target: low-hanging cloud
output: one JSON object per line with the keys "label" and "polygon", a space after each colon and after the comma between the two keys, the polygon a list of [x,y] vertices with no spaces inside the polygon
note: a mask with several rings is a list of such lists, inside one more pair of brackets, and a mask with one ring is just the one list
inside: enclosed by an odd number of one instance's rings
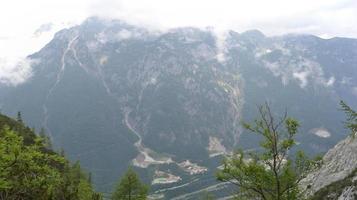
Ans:
{"label": "low-hanging cloud", "polygon": [[357,2],[353,0],[317,0],[313,1],[305,0],[294,1],[288,0],[273,0],[267,1],[253,0],[249,1],[241,0],[197,0],[193,1],[187,0],[174,1],[160,0],[143,1],[139,0],[124,0],[120,1],[114,0],[92,0],[89,6],[89,14],[110,18],[119,18],[131,23],[164,29],[185,26],[203,27],[212,26],[218,29],[231,29],[242,31],[249,29],[258,29],[269,35],[273,35],[291,33],[309,33],[324,37],[342,36],[353,37],[357,37],[357,27],[355,26],[357,18]]}
{"label": "low-hanging cloud", "polygon": [[27,58],[25,58],[14,60],[8,60],[5,58],[0,59],[0,84],[3,84],[12,86],[20,84],[26,81],[32,75],[32,71],[31,64],[34,62]]}
{"label": "low-hanging cloud", "polygon": [[[37,51],[52,39],[54,33],[63,28],[78,24],[90,16],[96,16],[107,18],[121,19],[131,24],[142,26],[150,30],[166,30],[177,27],[190,26],[202,28],[213,27],[219,33],[232,29],[240,32],[250,29],[258,29],[268,35],[276,35],[290,33],[307,33],[327,38],[336,36],[347,37],[357,37],[357,1],[353,0],[272,0],[268,1],[252,0],[194,0],[153,0],[149,1],[135,0],[55,0],[51,1],[45,0],[35,0],[29,1],[13,0],[3,2],[0,8],[0,25],[1,29],[0,36],[0,73],[1,83],[5,80],[20,80],[18,73],[26,74],[27,69],[23,69],[17,63],[27,56]],[[219,42],[218,59],[224,60],[224,44]],[[135,36],[127,32],[122,32],[118,37],[122,39]]]}

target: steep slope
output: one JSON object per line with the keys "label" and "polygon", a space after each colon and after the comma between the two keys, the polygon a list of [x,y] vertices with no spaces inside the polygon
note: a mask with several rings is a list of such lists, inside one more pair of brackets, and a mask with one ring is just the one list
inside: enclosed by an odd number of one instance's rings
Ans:
{"label": "steep slope", "polygon": [[36,136],[35,132],[28,127],[21,123],[5,115],[0,114],[0,129],[7,127],[10,129],[15,131],[23,138],[25,146],[26,145],[33,144]]}
{"label": "steep slope", "polygon": [[3,112],[14,116],[17,111],[22,111],[24,119],[37,129],[44,127],[51,137],[56,148],[64,148],[72,160],[80,160],[84,167],[93,173],[93,180],[101,191],[109,191],[117,179],[128,165],[135,165],[148,183],[153,181],[156,170],[173,173],[172,177],[180,176],[182,180],[168,185],[158,184],[153,186],[153,192],[169,187],[165,192],[167,198],[217,184],[212,176],[220,161],[218,156],[229,152],[236,148],[255,148],[256,138],[242,132],[239,122],[243,119],[249,121],[256,116],[255,106],[267,100],[278,113],[288,108],[289,114],[301,120],[302,125],[300,147],[311,153],[324,152],[345,136],[341,134],[343,128],[340,122],[344,117],[337,110],[339,98],[345,99],[351,106],[355,104],[357,81],[356,65],[357,61],[357,40],[340,38],[326,40],[306,35],[293,35],[278,37],[267,37],[258,31],[249,31],[241,34],[231,31],[223,38],[217,37],[212,31],[193,28],[179,28],[164,32],[151,32],[143,28],[129,25],[121,21],[108,21],[95,18],[90,18],[80,25],[58,32],[50,43],[28,58],[34,61],[32,77],[25,83],[13,88],[6,88],[6,93],[0,94],[0,106]]}
{"label": "steep slope", "polygon": [[8,200],[23,199],[73,199],[98,200],[102,199],[100,194],[94,191],[87,174],[82,171],[78,162],[73,165],[62,155],[60,155],[51,149],[50,145],[44,136],[38,136],[33,129],[31,129],[24,124],[19,113],[17,120],[11,118],[4,115],[0,114],[0,165],[1,169],[0,178],[0,198]]}
{"label": "steep slope", "polygon": [[322,199],[329,200],[353,200],[357,199],[357,170],[355,170],[348,176],[338,181],[332,183],[322,188],[316,192],[314,194],[311,198],[313,200],[318,200]]}
{"label": "steep slope", "polygon": [[321,168],[314,172],[310,174],[302,181],[302,185],[307,188],[307,195],[312,195],[313,193],[316,199],[355,199],[353,194],[357,192],[356,181],[357,173],[356,175],[357,167],[357,139],[349,137],[344,140],[340,142],[333,148],[327,152],[323,158],[323,163]]}
{"label": "steep slope", "polygon": [[[354,90],[357,81],[351,76],[356,76],[355,64],[357,60],[356,53],[353,47],[357,45],[356,40],[350,39],[350,44],[345,44],[345,39],[337,39],[325,40],[309,35],[290,35],[279,37],[267,37],[256,31],[239,34],[234,34],[228,42],[228,49],[227,62],[239,62],[240,72],[244,80],[244,98],[243,115],[244,119],[253,119],[258,114],[254,112],[256,104],[260,104],[267,99],[275,110],[282,113],[286,107],[291,115],[301,121],[302,127],[298,140],[303,141],[300,147],[309,152],[325,152],[336,142],[346,137],[337,133],[343,132],[342,126],[335,119],[343,119],[343,114],[338,111],[338,99],[346,99],[352,106],[356,105]],[[243,134],[242,145],[248,144],[253,138]],[[341,42],[349,53],[348,59],[341,49]],[[333,48],[332,41],[339,44],[339,48]],[[346,78],[350,81],[345,82]]]}

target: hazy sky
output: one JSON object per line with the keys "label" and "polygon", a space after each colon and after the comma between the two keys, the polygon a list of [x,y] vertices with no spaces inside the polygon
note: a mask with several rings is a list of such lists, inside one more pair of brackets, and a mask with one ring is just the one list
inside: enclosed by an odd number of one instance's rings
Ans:
{"label": "hazy sky", "polygon": [[326,38],[336,36],[353,37],[357,38],[357,0],[233,0],[6,0],[1,3],[0,16],[0,83],[13,79],[12,82],[21,82],[22,78],[30,73],[29,63],[23,60],[26,56],[38,50],[46,44],[57,30],[79,23],[89,16],[97,15],[102,17],[122,19],[134,24],[154,28],[164,29],[181,26],[193,26],[204,27],[211,26],[218,30],[233,29],[239,32],[249,29],[258,29],[269,35],[273,35],[289,33],[310,33]]}

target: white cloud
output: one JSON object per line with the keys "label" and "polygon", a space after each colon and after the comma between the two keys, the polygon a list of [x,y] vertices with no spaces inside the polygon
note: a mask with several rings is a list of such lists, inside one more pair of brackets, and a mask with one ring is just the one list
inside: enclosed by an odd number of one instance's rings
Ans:
{"label": "white cloud", "polygon": [[[0,56],[1,61],[6,59],[6,67],[2,61],[0,76],[4,77],[4,70],[17,64],[8,62],[19,60],[38,50],[48,42],[59,29],[79,23],[89,16],[96,15],[111,18],[119,18],[134,24],[148,27],[154,29],[166,29],[175,27],[186,26],[206,27],[211,26],[218,30],[233,29],[240,32],[249,29],[258,29],[269,35],[283,34],[292,32],[309,33],[325,37],[340,36],[357,37],[357,0],[272,0],[268,1],[252,0],[248,1],[244,0],[154,0],[147,1],[137,0],[46,0],[33,0],[29,1],[17,0],[3,1],[0,7]],[[53,24],[35,37],[34,32],[45,24]],[[129,38],[128,34],[121,35]]]}
{"label": "white cloud", "polygon": [[327,138],[331,137],[331,134],[327,129],[323,128],[316,128],[309,131],[311,132],[317,136],[321,138]]}
{"label": "white cloud", "polygon": [[44,23],[46,24],[42,24],[34,33],[34,36],[37,37],[41,36],[43,33],[51,31],[51,30],[53,26],[53,24],[51,23]]}
{"label": "white cloud", "polygon": [[300,86],[301,88],[305,88],[307,86],[308,82],[308,77],[310,74],[310,72],[308,71],[303,71],[299,72],[293,72],[293,77],[299,80],[300,82]]}
{"label": "white cloud", "polygon": [[23,59],[11,60],[4,59],[0,59],[0,67],[1,65],[0,72],[0,84],[11,85],[16,85],[22,83],[28,79],[31,75],[31,67],[32,61],[28,59],[24,58]]}
{"label": "white cloud", "polygon": [[52,39],[54,33],[61,29],[72,25],[81,22],[87,15],[80,11],[82,7],[86,4],[84,0],[72,1],[65,0],[63,1],[55,1],[39,0],[29,1],[13,0],[2,2],[0,8],[0,25],[1,29],[0,34],[0,83],[14,84],[18,84],[24,81],[23,79],[30,73],[30,67],[29,62],[25,60],[27,56],[34,53],[39,50]]}
{"label": "white cloud", "polygon": [[[330,78],[325,77],[325,73],[323,70],[323,66],[316,62],[307,58],[303,58],[300,56],[293,56],[290,50],[285,48],[282,45],[278,44],[273,48],[282,52],[282,56],[276,61],[272,62],[265,60],[264,56],[268,49],[262,48],[257,48],[255,54],[255,58],[262,59],[263,65],[266,68],[276,77],[280,77],[283,85],[287,85],[290,81],[294,80],[297,81],[300,87],[304,88],[310,84],[322,86],[327,87],[332,87],[336,80],[334,76],[328,77]],[[295,50],[302,52],[305,50],[297,47]],[[270,48],[268,52],[272,50]]]}
{"label": "white cloud", "polygon": [[213,30],[215,32],[216,38],[216,45],[217,49],[216,58],[219,62],[223,63],[226,62],[226,54],[228,50],[227,49],[226,38],[227,40],[228,33],[227,31]]}
{"label": "white cloud", "polygon": [[327,80],[322,80],[322,84],[327,87],[333,86],[335,82],[335,77],[333,76],[331,77]]}
{"label": "white cloud", "polygon": [[119,31],[117,35],[118,40],[122,40],[129,39],[133,37],[135,37],[135,33],[132,33],[131,31],[124,29],[120,31]]}
{"label": "white cloud", "polygon": [[101,0],[103,1],[92,0],[92,4],[89,7],[89,12],[100,16],[121,18],[136,24],[145,24],[149,26],[163,28],[171,28],[179,26],[193,26],[200,27],[213,26],[220,29],[234,29],[241,31],[248,29],[259,29],[268,34],[281,34],[289,32],[303,32],[312,33],[317,35],[332,36],[336,35],[345,36],[357,36],[357,27],[355,27],[357,16],[357,3],[353,0],[274,0],[267,1],[255,0],[197,0],[193,1],[189,0],[153,0],[149,1],[135,0]]}

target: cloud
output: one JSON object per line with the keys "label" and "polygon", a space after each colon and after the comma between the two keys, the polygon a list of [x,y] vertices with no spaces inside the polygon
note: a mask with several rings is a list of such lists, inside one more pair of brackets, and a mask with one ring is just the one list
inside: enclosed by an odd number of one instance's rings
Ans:
{"label": "cloud", "polygon": [[[285,85],[289,84],[290,81],[297,81],[300,87],[303,88],[307,87],[310,83],[313,85],[317,85],[325,87],[331,87],[335,84],[336,80],[334,76],[328,77],[330,78],[325,77],[325,73],[322,66],[318,63],[310,59],[295,55],[292,54],[290,49],[284,47],[280,44],[275,44],[271,49],[267,49],[263,47],[258,47],[255,51],[255,57],[262,60],[263,66],[269,70],[274,76],[281,78],[282,84]],[[266,60],[265,55],[269,55],[270,52],[272,52],[272,50],[281,52],[281,57],[275,61]],[[300,52],[302,54],[306,50],[296,46],[294,50]],[[346,82],[347,77],[340,82]]]}
{"label": "cloud", "polygon": [[333,86],[336,80],[334,76],[331,76],[328,80],[324,80],[323,78],[322,83],[322,84],[326,86],[326,87],[330,87]]}
{"label": "cloud", "polygon": [[34,36],[37,37],[39,37],[42,33],[50,31],[53,27],[53,24],[51,23],[44,23],[46,24],[42,24],[34,33]]}
{"label": "cloud", "polygon": [[310,72],[308,71],[303,71],[299,72],[293,72],[293,77],[299,80],[300,82],[300,86],[301,88],[305,88],[307,86],[308,82],[308,77],[310,74]]}
{"label": "cloud", "polygon": [[316,128],[311,130],[310,131],[310,132],[321,138],[327,138],[331,137],[331,133],[326,129],[324,128]]}
{"label": "cloud", "polygon": [[1,29],[0,36],[0,84],[7,84],[14,85],[22,83],[26,77],[30,74],[30,63],[25,58],[29,55],[34,53],[46,45],[53,37],[55,32],[59,31],[61,29],[77,24],[87,17],[81,8],[85,7],[86,4],[84,0],[73,1],[65,0],[61,1],[57,0],[53,1],[41,0],[28,1],[16,0],[2,2],[0,9],[0,25]]}
{"label": "cloud", "polygon": [[0,84],[16,85],[24,82],[24,78],[29,77],[30,67],[31,62],[25,58],[39,50],[47,44],[53,37],[54,33],[64,26],[60,25],[53,25],[53,28],[51,29],[34,32],[33,30],[29,31],[24,31],[22,35],[16,35],[16,34],[8,36],[5,40],[0,40],[1,43],[0,48]]}
{"label": "cloud", "polygon": [[22,83],[27,80],[31,76],[32,72],[31,67],[32,61],[26,58],[14,60],[9,60],[4,58],[0,59],[0,84],[11,85],[17,85]]}
{"label": "cloud", "polygon": [[141,38],[145,36],[145,33],[143,29],[134,29],[136,28],[126,29],[124,28],[118,31],[104,30],[96,35],[96,39],[101,43],[103,44],[109,42],[116,42],[124,40]]}
{"label": "cloud", "polygon": [[[0,38],[0,53],[2,61],[6,57],[6,65],[2,62],[0,73],[4,73],[6,68],[9,74],[9,66],[18,66],[15,62],[37,51],[50,41],[56,31],[80,23],[88,17],[95,15],[100,17],[121,19],[135,25],[146,26],[144,28],[164,30],[185,26],[191,26],[203,28],[209,26],[220,32],[230,28],[239,32],[249,29],[258,29],[269,35],[276,35],[288,33],[307,33],[325,37],[341,36],[346,37],[357,37],[357,0],[272,0],[268,1],[254,0],[175,0],[152,0],[148,1],[134,0],[41,0],[24,1],[20,0],[3,1],[0,10],[0,25],[1,29]],[[218,50],[218,58],[224,62],[224,43]],[[121,38],[132,37],[130,33],[124,32],[117,36]],[[0,74],[1,78],[6,75]]]}
{"label": "cloud", "polygon": [[239,31],[243,31],[249,29],[259,29],[269,35],[283,34],[290,32],[309,33],[327,37],[336,36],[336,35],[343,36],[357,37],[357,27],[355,26],[357,17],[357,2],[353,0],[317,0],[313,1],[305,0],[272,0],[268,1],[252,0],[248,1],[242,0],[197,0],[193,1],[189,0],[175,0],[171,1],[163,0],[153,0],[149,1],[135,0],[120,1],[114,0],[92,0],[89,9],[89,13],[103,17],[123,19],[131,23],[138,24],[165,29],[181,26],[191,26],[200,27],[213,26],[219,29],[234,29]]}

